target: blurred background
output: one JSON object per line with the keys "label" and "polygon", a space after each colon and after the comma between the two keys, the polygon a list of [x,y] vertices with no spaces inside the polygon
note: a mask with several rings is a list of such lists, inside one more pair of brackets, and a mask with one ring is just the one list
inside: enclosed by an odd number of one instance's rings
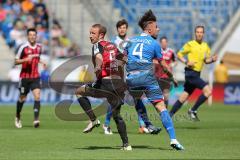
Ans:
{"label": "blurred background", "polygon": [[[174,49],[176,52],[188,41],[194,38],[194,27],[197,25],[205,25],[205,40],[210,46],[212,50],[212,54],[218,54],[219,60],[215,64],[206,66],[201,76],[208,81],[214,87],[213,94],[213,100],[219,102],[230,104],[240,104],[240,0],[67,0],[1,0],[0,7],[0,30],[1,34],[0,39],[0,102],[7,103],[15,102],[17,91],[16,83],[19,79],[20,68],[13,65],[15,55],[19,46],[26,41],[26,29],[32,27],[36,27],[38,34],[38,42],[42,43],[44,48],[42,58],[48,65],[47,70],[41,69],[41,77],[43,81],[47,82],[50,74],[60,65],[71,58],[78,55],[91,55],[91,45],[88,37],[89,33],[89,27],[95,23],[101,23],[107,27],[107,40],[116,35],[115,23],[124,17],[129,23],[128,37],[141,33],[137,23],[138,19],[146,10],[151,9],[156,14],[160,31],[159,37],[166,36],[169,41],[169,47]],[[82,81],[83,74],[86,74],[84,66],[76,69],[67,77],[67,81],[76,82]],[[184,82],[184,64],[178,63],[174,70],[175,78],[181,82]],[[178,88],[172,90],[171,99],[173,103],[182,89],[181,84]],[[54,97],[51,101],[47,95],[52,91],[47,91],[43,90],[46,94],[44,102],[54,102]],[[200,93],[197,91],[191,98],[194,98]]]}

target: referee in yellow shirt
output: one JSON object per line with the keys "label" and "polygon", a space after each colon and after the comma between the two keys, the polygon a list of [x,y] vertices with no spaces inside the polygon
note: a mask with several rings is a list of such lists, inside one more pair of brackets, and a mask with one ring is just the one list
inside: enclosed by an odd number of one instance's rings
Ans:
{"label": "referee in yellow shirt", "polygon": [[200,78],[200,74],[204,64],[209,64],[214,62],[218,59],[216,55],[210,56],[210,49],[207,43],[203,42],[204,32],[204,26],[196,26],[195,29],[195,40],[192,40],[186,43],[178,53],[177,55],[179,60],[183,63],[186,64],[185,71],[185,76],[184,91],[180,96],[173,106],[170,112],[171,117],[172,116],[180,109],[183,104],[193,92],[196,88],[200,89],[204,92],[200,95],[198,99],[194,105],[191,109],[189,109],[188,113],[191,119],[195,121],[199,121],[197,114],[197,110],[201,104],[203,104],[212,93],[212,91],[210,87],[207,82],[206,82]]}

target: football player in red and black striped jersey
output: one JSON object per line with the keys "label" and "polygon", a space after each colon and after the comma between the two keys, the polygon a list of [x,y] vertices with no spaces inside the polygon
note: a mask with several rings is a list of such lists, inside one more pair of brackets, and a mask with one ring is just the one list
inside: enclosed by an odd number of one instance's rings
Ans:
{"label": "football player in red and black striped jersey", "polygon": [[118,132],[121,138],[123,144],[122,149],[125,150],[132,150],[132,147],[128,144],[128,140],[125,122],[124,121],[120,114],[121,107],[124,96],[124,91],[126,90],[126,86],[121,76],[121,72],[118,67],[122,66],[126,61],[126,57],[124,54],[120,53],[116,46],[110,42],[104,40],[104,37],[107,31],[105,27],[100,24],[95,24],[91,26],[89,39],[93,45],[92,50],[92,60],[95,70],[97,81],[91,85],[87,85],[79,87],[76,92],[77,97],[80,104],[83,109],[89,117],[91,121],[88,125],[84,130],[84,134],[85,133],[91,132],[93,128],[97,127],[101,124],[92,110],[90,102],[86,96],[94,97],[97,98],[101,98],[105,97],[108,101],[112,108],[113,117],[117,126]]}
{"label": "football player in red and black striped jersey", "polygon": [[19,87],[20,94],[19,98],[17,102],[16,116],[15,121],[15,126],[18,128],[22,128],[21,117],[21,112],[23,105],[30,90],[30,88],[32,92],[34,97],[34,126],[35,128],[39,127],[40,123],[39,119],[40,105],[40,75],[38,69],[38,65],[39,63],[43,64],[44,67],[46,67],[46,64],[40,60],[40,56],[42,51],[42,47],[40,44],[36,43],[37,36],[37,32],[35,28],[31,28],[27,30],[27,35],[28,41],[20,46],[17,54],[15,60],[15,65],[22,65],[22,70],[21,68]]}

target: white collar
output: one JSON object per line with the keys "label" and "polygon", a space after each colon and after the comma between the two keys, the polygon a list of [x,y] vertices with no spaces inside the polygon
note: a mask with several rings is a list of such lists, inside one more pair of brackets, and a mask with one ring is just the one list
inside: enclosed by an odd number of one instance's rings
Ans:
{"label": "white collar", "polygon": [[37,43],[36,42],[34,46],[32,46],[28,41],[27,44],[30,48],[35,49],[37,47]]}
{"label": "white collar", "polygon": [[128,37],[126,35],[124,39],[120,38],[120,36],[119,35],[115,36],[117,37],[117,39],[124,41],[124,40],[128,40]]}
{"label": "white collar", "polygon": [[149,36],[149,34],[148,34],[144,32],[143,33],[142,32],[140,36]]}

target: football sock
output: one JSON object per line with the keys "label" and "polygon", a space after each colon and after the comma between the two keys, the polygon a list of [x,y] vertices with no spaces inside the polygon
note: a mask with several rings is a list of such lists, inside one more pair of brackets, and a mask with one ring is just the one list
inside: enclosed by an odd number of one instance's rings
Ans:
{"label": "football sock", "polygon": [[20,119],[20,113],[21,113],[24,102],[25,101],[21,102],[19,100],[17,101],[16,110],[16,117]]}
{"label": "football sock", "polygon": [[118,132],[121,138],[123,144],[128,144],[128,140],[126,128],[126,125],[123,119],[120,114],[120,107],[117,108],[117,109],[113,111],[113,117],[115,122],[117,126]]}
{"label": "football sock", "polygon": [[170,112],[170,116],[172,117],[181,107],[183,104],[184,103],[181,103],[178,99],[173,106]]}
{"label": "football sock", "polygon": [[191,109],[193,111],[197,111],[197,110],[200,106],[201,105],[207,100],[207,97],[202,94],[203,95],[200,95],[198,99],[194,105]]}
{"label": "football sock", "polygon": [[40,101],[34,101],[34,120],[38,120],[39,119],[40,107]]}
{"label": "football sock", "polygon": [[82,108],[88,116],[89,117],[91,121],[95,121],[96,119],[96,117],[91,107],[91,104],[88,98],[86,97],[79,97],[78,100],[79,103]]}
{"label": "football sock", "polygon": [[140,127],[144,127],[145,125],[145,124],[141,116],[142,115],[138,113],[138,122]]}
{"label": "football sock", "polygon": [[112,115],[112,108],[109,104],[107,112],[105,119],[105,123],[104,124],[105,126],[109,126],[110,124],[111,119]]}
{"label": "football sock", "polygon": [[166,110],[162,110],[164,111],[160,112],[160,116],[162,123],[168,134],[171,140],[172,139],[176,139],[174,127],[173,123],[168,111]]}
{"label": "football sock", "polygon": [[137,102],[135,106],[135,108],[138,114],[139,126],[140,124],[140,127],[143,122],[147,128],[149,125],[153,125],[152,124],[150,121],[148,117],[146,108],[143,103],[141,99],[140,99],[138,100],[137,101]]}

